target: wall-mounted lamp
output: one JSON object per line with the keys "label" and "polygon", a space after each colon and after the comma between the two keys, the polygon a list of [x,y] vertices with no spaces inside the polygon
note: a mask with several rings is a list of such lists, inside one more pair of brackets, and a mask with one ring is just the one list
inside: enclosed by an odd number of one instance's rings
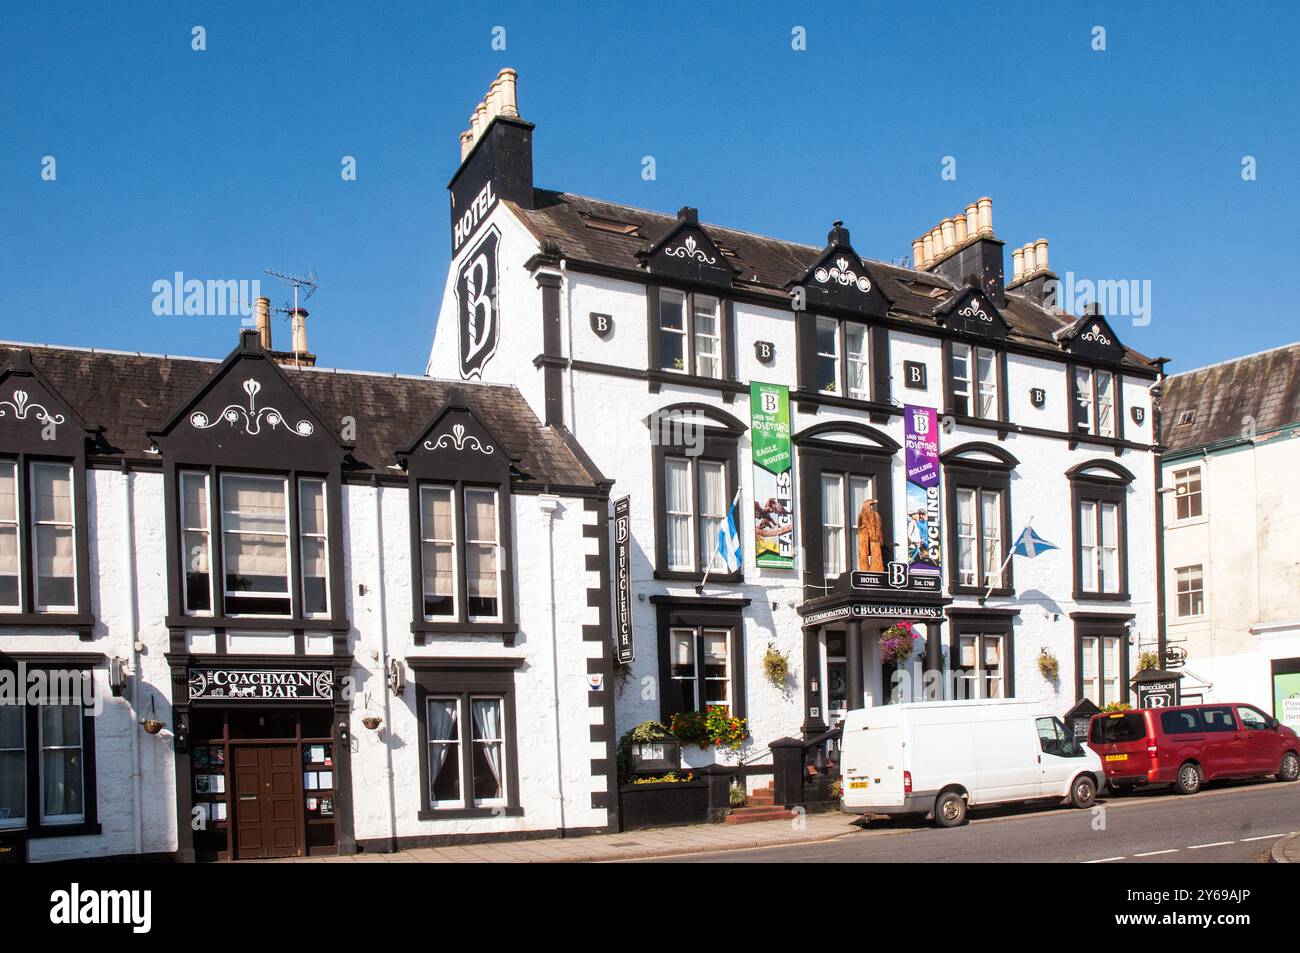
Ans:
{"label": "wall-mounted lamp", "polygon": [[405,670],[400,660],[396,659],[391,659],[389,663],[388,678],[389,687],[392,693],[400,696],[403,692],[405,685]]}
{"label": "wall-mounted lamp", "polygon": [[109,662],[108,670],[110,691],[113,697],[121,697],[126,679],[126,660],[118,657],[112,657]]}

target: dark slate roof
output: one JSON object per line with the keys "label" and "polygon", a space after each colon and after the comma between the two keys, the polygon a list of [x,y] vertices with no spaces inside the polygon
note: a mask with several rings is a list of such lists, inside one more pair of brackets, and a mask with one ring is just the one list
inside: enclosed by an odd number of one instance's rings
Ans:
{"label": "dark slate roof", "polygon": [[[1172,376],[1161,383],[1161,442],[1171,451],[1186,450],[1243,438],[1244,418],[1254,418],[1254,434],[1261,435],[1300,423],[1300,347],[1299,343]],[[1179,420],[1187,410],[1193,412],[1191,423],[1179,424]]]}
{"label": "dark slate roof", "polygon": [[[536,189],[532,211],[508,203],[540,242],[553,241],[567,259],[628,271],[645,273],[641,254],[678,222],[676,216],[563,192]],[[773,298],[774,307],[789,305],[788,285],[805,273],[821,255],[825,247],[791,242],[711,224],[700,223],[738,269],[735,287]],[[938,274],[869,259],[863,261],[892,303],[891,315],[901,323],[934,329],[934,310],[963,289]],[[1010,292],[1003,312],[1012,328],[1007,339],[1025,346],[1060,353],[1054,333],[1076,321],[1074,315],[1049,310],[1024,295]],[[1150,359],[1129,349],[1125,362],[1152,371]]]}
{"label": "dark slate roof", "polygon": [[[492,430],[528,481],[568,487],[591,487],[604,478],[591,465],[585,465],[558,429],[542,425],[517,389],[509,385],[467,384],[418,377],[374,374],[321,368],[281,368],[322,422],[341,421],[344,416],[355,417],[357,442],[351,455],[356,464],[344,470],[347,475],[394,475],[395,450],[411,445],[454,391],[460,391],[472,412]],[[86,349],[0,343],[0,371],[9,364],[8,350],[17,346],[30,352],[31,362],[92,427],[103,427],[102,444],[131,460],[158,460],[147,432],[159,429],[221,365],[219,361],[199,358],[149,355]]]}

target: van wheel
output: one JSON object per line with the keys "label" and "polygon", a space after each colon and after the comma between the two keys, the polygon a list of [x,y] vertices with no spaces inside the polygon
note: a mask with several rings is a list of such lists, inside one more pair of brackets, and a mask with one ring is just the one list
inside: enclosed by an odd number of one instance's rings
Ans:
{"label": "van wheel", "polygon": [[950,828],[959,826],[965,822],[967,811],[967,806],[964,798],[956,792],[950,791],[943,794],[938,798],[934,812],[935,822],[939,827]]}
{"label": "van wheel", "polygon": [[1283,757],[1280,769],[1276,776],[1277,780],[1287,782],[1291,782],[1300,778],[1300,757],[1294,752],[1287,752]]}
{"label": "van wheel", "polygon": [[1195,794],[1201,788],[1202,776],[1199,766],[1190,761],[1184,763],[1179,769],[1175,786],[1178,793],[1186,795]]}
{"label": "van wheel", "polygon": [[1094,804],[1097,790],[1095,781],[1090,776],[1082,775],[1074,780],[1070,794],[1070,803],[1073,808],[1085,809],[1090,807]]}

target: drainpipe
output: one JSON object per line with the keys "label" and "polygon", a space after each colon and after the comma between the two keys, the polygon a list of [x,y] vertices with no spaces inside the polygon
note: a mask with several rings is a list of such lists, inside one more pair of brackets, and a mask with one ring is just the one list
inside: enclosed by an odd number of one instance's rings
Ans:
{"label": "drainpipe", "polygon": [[378,603],[377,617],[381,636],[381,679],[383,686],[383,701],[385,741],[386,772],[390,837],[390,851],[396,851],[397,837],[394,769],[392,746],[391,690],[388,675],[388,668],[390,663],[386,623],[386,596],[384,566],[384,545],[382,499],[382,488],[376,478],[372,477],[372,485],[374,501],[377,581],[375,592]]}
{"label": "drainpipe", "polygon": [[131,641],[131,743],[133,774],[133,811],[135,823],[134,838],[134,853],[138,856],[143,854],[143,830],[142,767],[140,741],[139,704],[141,680],[138,622],[136,554],[134,535],[134,521],[132,477],[124,458],[121,473],[122,506],[127,529],[123,534],[123,548],[124,564],[127,576],[128,633]]}
{"label": "drainpipe", "polygon": [[548,564],[550,627],[551,633],[553,713],[555,730],[556,762],[556,778],[559,806],[559,834],[563,839],[567,829],[564,794],[562,740],[560,717],[560,663],[558,641],[557,603],[554,570],[555,562],[554,525],[560,502],[558,496],[543,493],[537,500],[538,509],[546,519],[548,534]]}

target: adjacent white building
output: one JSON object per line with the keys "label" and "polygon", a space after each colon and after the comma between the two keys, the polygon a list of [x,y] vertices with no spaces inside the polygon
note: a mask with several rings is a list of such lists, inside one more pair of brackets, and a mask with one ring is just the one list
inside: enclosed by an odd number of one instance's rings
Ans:
{"label": "adjacent white building", "polygon": [[[716,704],[747,720],[751,737],[739,751],[686,749],[693,762],[764,760],[769,742],[786,736],[817,737],[850,707],[888,702],[896,668],[879,654],[881,630],[902,619],[918,625],[912,673],[943,672],[942,691],[1042,699],[1063,713],[1084,697],[1100,705],[1128,701],[1141,645],[1157,646],[1155,459],[1149,396],[1160,365],[1125,347],[1103,315],[1077,317],[1053,309],[1045,239],[1014,250],[1012,281],[1003,281],[1003,244],[993,232],[991,201],[982,199],[913,242],[914,269],[859,256],[843,223],[834,222],[824,245],[788,242],[702,222],[693,207],[666,214],[533,186],[532,125],[518,116],[513,71],[503,71],[461,139],[463,162],[451,182],[453,255],[427,370],[433,376],[511,383],[547,424],[575,436],[630,512],[629,616],[617,704],[617,730]],[[882,563],[860,565],[855,528],[868,498],[880,518]],[[715,558],[715,537],[734,499],[744,564],[734,571]],[[938,442],[926,486],[907,487],[908,436]],[[788,472],[756,471],[753,461],[788,419]],[[1003,563],[1019,533],[1029,524],[1054,549]],[[764,678],[768,647],[789,659],[791,675],[780,685]],[[751,401],[779,419],[774,432],[765,411],[757,449]]]}
{"label": "adjacent white building", "polygon": [[1300,466],[1300,345],[1291,345],[1169,377],[1160,387],[1165,578],[1164,583],[1167,641],[1175,659],[1184,662],[1183,699],[1253,703],[1294,727],[1300,726],[1300,505],[1289,487]]}

